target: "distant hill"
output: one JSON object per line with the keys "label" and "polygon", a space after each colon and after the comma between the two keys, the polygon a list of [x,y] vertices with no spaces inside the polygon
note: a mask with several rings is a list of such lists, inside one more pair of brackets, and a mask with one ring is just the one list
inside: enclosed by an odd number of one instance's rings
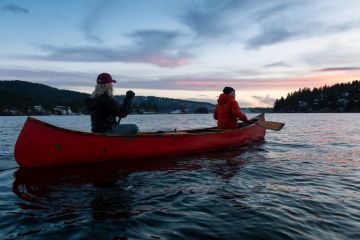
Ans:
{"label": "distant hill", "polygon": [[309,88],[300,89],[297,91],[288,94],[286,98],[277,99],[274,104],[273,112],[278,112],[360,112],[360,81],[357,80],[352,82],[346,83],[336,84],[332,86],[326,86],[310,90]]}
{"label": "distant hill", "polygon": [[71,107],[76,113],[84,106],[83,99],[89,97],[89,94],[81,93],[73,91],[65,90],[61,90],[41,84],[16,80],[14,81],[0,81],[0,112],[4,112],[6,109],[10,109],[18,111],[20,113],[26,114],[28,110],[33,108],[33,106],[41,105],[45,111],[51,111],[54,107],[59,105]]}
{"label": "distant hill", "polygon": [[[53,109],[57,106],[71,107],[72,112],[79,113],[86,113],[84,102],[84,100],[90,96],[89,94],[66,90],[61,90],[46,85],[16,80],[11,81],[0,81],[0,115],[17,115],[40,114],[51,114],[58,113]],[[133,105],[133,112],[142,113],[147,113],[151,112],[156,113],[168,113],[175,111],[186,113],[199,113],[214,112],[215,105],[209,103],[157,97],[150,96],[150,97],[137,96],[134,100]],[[116,96],[117,100],[121,101],[125,96]]]}
{"label": "distant hill", "polygon": [[273,112],[273,108],[267,107],[255,107],[253,108],[241,108],[241,111],[247,114],[250,113],[271,113]]}
{"label": "distant hill", "polygon": [[[151,96],[136,96],[133,102],[134,108],[135,111],[139,112],[143,110],[148,111],[154,111],[160,113],[169,113],[177,110],[183,113],[195,113],[199,111],[197,110],[203,109],[207,109],[204,113],[213,112],[215,108],[214,104],[203,102],[199,102],[184,100],[168,98]],[[115,96],[120,102],[123,100],[124,96]]]}

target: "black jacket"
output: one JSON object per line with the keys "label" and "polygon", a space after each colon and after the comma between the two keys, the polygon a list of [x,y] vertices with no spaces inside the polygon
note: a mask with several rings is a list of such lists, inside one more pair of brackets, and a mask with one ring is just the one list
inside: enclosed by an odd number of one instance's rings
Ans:
{"label": "black jacket", "polygon": [[103,133],[111,130],[113,126],[117,124],[116,117],[125,118],[128,114],[130,109],[131,103],[131,99],[125,98],[123,104],[121,105],[112,97],[105,93],[98,97],[93,98],[89,98],[85,100],[88,109],[91,115],[91,120],[92,132],[97,133]]}

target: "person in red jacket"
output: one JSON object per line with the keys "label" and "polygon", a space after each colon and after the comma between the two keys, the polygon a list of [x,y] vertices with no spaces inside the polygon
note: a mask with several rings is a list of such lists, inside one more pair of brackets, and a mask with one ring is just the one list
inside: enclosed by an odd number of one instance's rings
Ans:
{"label": "person in red jacket", "polygon": [[218,103],[216,106],[214,114],[214,119],[217,120],[217,124],[218,128],[223,129],[233,129],[238,127],[238,119],[243,120],[241,121],[247,122],[247,116],[243,113],[242,113],[238,104],[236,100],[235,99],[235,90],[231,87],[226,87],[223,89],[223,93],[219,96]]}

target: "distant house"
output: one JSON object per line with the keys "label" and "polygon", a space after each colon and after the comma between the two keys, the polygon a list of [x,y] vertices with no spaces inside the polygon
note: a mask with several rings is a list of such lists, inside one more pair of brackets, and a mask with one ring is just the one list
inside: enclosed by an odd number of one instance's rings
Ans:
{"label": "distant house", "polygon": [[50,114],[41,106],[43,105],[36,105],[31,108],[33,109],[29,109],[31,110],[27,112],[30,114],[39,115],[45,115]]}
{"label": "distant house", "polygon": [[35,105],[34,107],[33,105],[33,110],[38,112],[42,112],[43,110],[42,105]]}
{"label": "distant house", "polygon": [[348,102],[348,100],[346,99],[338,99],[337,102],[338,105],[342,107],[346,107],[346,106]]}
{"label": "distant house", "polygon": [[189,113],[189,109],[187,109],[183,106],[181,106],[180,109],[177,109],[170,112],[170,114],[182,114]]}
{"label": "distant house", "polygon": [[71,107],[60,106],[56,106],[53,110],[55,114],[62,115],[72,115],[72,112]]}
{"label": "distant house", "polygon": [[6,109],[3,111],[5,115],[15,115],[13,116],[18,115],[22,115],[21,111],[20,113],[16,108],[9,108],[11,109]]}
{"label": "distant house", "polygon": [[139,112],[141,114],[155,114],[158,113],[154,110],[149,110],[147,111],[143,109],[140,109]]}
{"label": "distant house", "polygon": [[307,110],[308,106],[308,103],[303,101],[300,101],[299,100],[298,105],[299,110]]}
{"label": "distant house", "polygon": [[170,114],[180,114],[183,112],[179,109],[178,109],[171,111]]}

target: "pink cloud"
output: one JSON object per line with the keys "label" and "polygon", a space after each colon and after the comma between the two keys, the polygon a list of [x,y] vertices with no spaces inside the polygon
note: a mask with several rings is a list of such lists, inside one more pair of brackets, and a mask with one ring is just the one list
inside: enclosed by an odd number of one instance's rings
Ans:
{"label": "pink cloud", "polygon": [[241,89],[246,90],[283,90],[292,91],[297,90],[300,88],[309,87],[307,88],[320,87],[326,85],[331,85],[337,83],[346,82],[358,79],[360,79],[360,71],[356,72],[343,72],[335,73],[329,72],[313,74],[305,76],[285,78],[268,79],[264,78],[255,79],[228,79],[230,80],[222,79],[185,79],[176,81],[176,85],[180,88],[187,88],[196,90],[205,89],[212,90],[216,90],[221,89],[225,86],[230,86]]}
{"label": "pink cloud", "polygon": [[190,63],[190,59],[185,57],[174,58],[158,55],[156,56],[149,56],[145,58],[144,62],[147,62],[156,65],[164,67],[177,67],[186,65]]}
{"label": "pink cloud", "polygon": [[326,68],[315,70],[317,72],[331,72],[346,71],[359,71],[360,69],[359,67],[335,67],[333,68]]}

